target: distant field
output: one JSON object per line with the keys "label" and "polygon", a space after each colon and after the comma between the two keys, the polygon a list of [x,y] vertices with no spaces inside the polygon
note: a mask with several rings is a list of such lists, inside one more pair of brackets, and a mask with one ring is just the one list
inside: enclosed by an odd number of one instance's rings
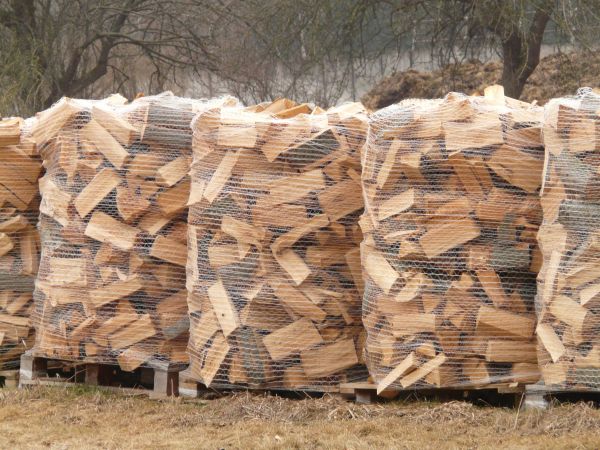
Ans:
{"label": "distant field", "polygon": [[514,409],[495,407],[477,407],[470,403],[393,402],[364,406],[325,396],[321,399],[294,400],[271,396],[242,394],[230,395],[212,400],[179,400],[159,402],[140,397],[128,397],[92,389],[34,388],[24,391],[0,389],[0,448],[107,448],[201,448],[212,449],[329,448],[333,449],[392,448],[511,448],[598,448],[600,444],[600,411],[587,404],[556,405],[546,412],[518,412]]}

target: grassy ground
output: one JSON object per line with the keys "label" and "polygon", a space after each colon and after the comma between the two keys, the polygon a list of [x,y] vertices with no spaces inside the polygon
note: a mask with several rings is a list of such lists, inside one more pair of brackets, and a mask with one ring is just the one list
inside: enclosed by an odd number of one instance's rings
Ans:
{"label": "grassy ground", "polygon": [[210,449],[329,448],[333,449],[392,448],[492,448],[496,449],[600,448],[600,411],[587,403],[555,405],[546,412],[519,412],[515,409],[495,407],[480,407],[464,402],[435,403],[420,401],[397,401],[371,405],[359,405],[327,396],[320,399],[287,399],[273,396],[234,394],[210,400],[194,400],[152,401],[140,396],[131,397],[88,388],[36,388],[23,391],[0,389],[0,448],[54,448],[59,449],[82,448],[203,448]]}

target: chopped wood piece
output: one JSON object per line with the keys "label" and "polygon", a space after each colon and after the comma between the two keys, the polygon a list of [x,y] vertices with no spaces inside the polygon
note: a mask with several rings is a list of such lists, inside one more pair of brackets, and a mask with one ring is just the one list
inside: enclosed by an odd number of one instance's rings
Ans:
{"label": "chopped wood piece", "polygon": [[257,136],[258,135],[256,122],[248,121],[241,123],[234,115],[230,115],[228,110],[221,110],[221,116],[220,125],[218,129],[217,145],[224,147],[230,147],[253,148],[256,144]]}
{"label": "chopped wood piece", "polygon": [[152,324],[151,317],[149,314],[145,314],[140,317],[129,324],[124,328],[116,332],[109,337],[110,346],[115,349],[123,349],[154,335],[155,331]]}
{"label": "chopped wood piece", "polygon": [[419,364],[415,354],[411,353],[399,364],[382,379],[377,385],[377,394],[379,395],[384,391],[391,385],[399,378],[413,370],[417,368]]}
{"label": "chopped wood piece", "polygon": [[485,356],[487,362],[512,362],[516,363],[520,362],[525,363],[537,363],[537,356],[535,344],[531,343],[516,341],[489,340]]}
{"label": "chopped wood piece", "polygon": [[467,218],[428,229],[430,230],[420,237],[419,242],[425,253],[429,259],[433,258],[444,253],[449,250],[466,243],[476,238],[480,235],[480,229],[474,220]]}
{"label": "chopped wood piece", "polygon": [[224,335],[219,332],[213,340],[211,346],[207,353],[205,361],[200,373],[201,380],[205,385],[210,387],[218,371],[230,350],[230,347]]}
{"label": "chopped wood piece", "polygon": [[150,208],[151,202],[141,195],[138,194],[136,188],[124,187],[117,187],[117,196],[116,194],[117,208],[119,214],[125,221],[129,223],[136,219]]}
{"label": "chopped wood piece", "polygon": [[52,108],[37,114],[36,119],[31,131],[32,136],[38,147],[40,147],[48,141],[56,137],[59,130],[69,123],[80,109],[70,98],[63,98]]}
{"label": "chopped wood piece", "polygon": [[136,229],[116,220],[104,213],[97,211],[91,217],[85,230],[85,235],[95,240],[108,243],[122,250],[127,251],[131,250],[135,243],[138,233]]}
{"label": "chopped wood piece", "polygon": [[317,322],[323,322],[328,314],[316,305],[304,295],[303,295],[301,291],[294,287],[285,283],[281,283],[273,288],[275,295],[291,310],[300,317],[305,317]]}
{"label": "chopped wood piece", "polygon": [[187,246],[174,239],[163,236],[157,236],[157,237],[150,251],[150,255],[156,258],[181,266],[185,267],[187,258]]}
{"label": "chopped wood piece", "polygon": [[186,176],[189,170],[189,160],[183,156],[180,156],[157,170],[157,179],[158,183],[169,187],[174,185]]}
{"label": "chopped wood piece", "polygon": [[8,119],[3,119],[0,123],[0,146],[6,146],[19,144],[21,139],[21,135],[22,119],[18,118],[12,118]]}
{"label": "chopped wood piece", "polygon": [[535,318],[512,313],[505,311],[485,306],[480,306],[477,318],[477,327],[481,324],[488,326],[501,331],[509,336],[515,336],[527,339],[533,335],[535,326]]}
{"label": "chopped wood piece", "polygon": [[11,315],[4,313],[0,313],[0,323],[7,324],[19,328],[28,328],[30,324],[30,319],[27,317],[20,317]]}
{"label": "chopped wood piece", "polygon": [[558,362],[558,361],[566,351],[565,347],[555,332],[550,325],[546,324],[539,324],[536,329],[536,333],[539,340],[551,357],[553,362]]}
{"label": "chopped wood piece", "polygon": [[295,322],[279,329],[264,337],[263,342],[271,358],[275,361],[280,361],[291,355],[321,344],[323,340],[319,333],[310,320],[305,317]]}
{"label": "chopped wood piece", "polygon": [[411,207],[414,203],[414,189],[410,189],[402,193],[394,196],[388,199],[381,203],[379,210],[378,218],[380,221],[405,211]]}
{"label": "chopped wood piece", "polygon": [[153,153],[139,153],[133,157],[131,161],[128,163],[127,168],[128,173],[143,178],[153,177],[156,175],[157,171],[164,163],[164,155],[152,152]]}
{"label": "chopped wood piece", "polygon": [[114,189],[118,186],[121,180],[114,170],[109,168],[105,168],[100,171],[75,199],[74,204],[80,216],[84,218]]}
{"label": "chopped wood piece", "polygon": [[311,273],[311,269],[297,253],[290,249],[273,255],[277,262],[284,270],[294,282],[297,285],[302,284],[308,277]]}
{"label": "chopped wood piece", "polygon": [[94,146],[98,152],[102,153],[106,158],[115,168],[120,169],[124,166],[129,154],[123,146],[103,127],[96,121],[92,119],[81,129],[81,137],[85,142]]}
{"label": "chopped wood piece", "polygon": [[226,337],[238,328],[239,324],[239,320],[235,309],[222,282],[218,281],[208,289],[208,295],[214,311],[223,332]]}
{"label": "chopped wood piece", "polygon": [[142,282],[138,278],[134,278],[126,281],[118,281],[112,284],[102,287],[94,289],[89,292],[89,299],[93,306],[97,308],[105,304],[127,296],[143,288]]}
{"label": "chopped wood piece", "polygon": [[294,176],[281,178],[269,184],[269,195],[265,199],[268,205],[273,207],[282,203],[292,203],[304,197],[313,191],[321,190],[325,187],[323,177],[323,173],[321,169],[316,169],[298,176]]}
{"label": "chopped wood piece", "polygon": [[343,182],[337,183],[334,187],[328,188],[322,191],[318,198],[323,210],[329,217],[329,221],[336,221],[363,208],[364,204],[362,196],[362,192],[358,183],[353,180],[348,180]]}
{"label": "chopped wood piece", "polygon": [[407,388],[426,376],[435,369],[439,367],[446,362],[447,358],[442,352],[434,358],[428,361],[407,375],[400,379],[400,383],[403,388]]}
{"label": "chopped wood piece", "polygon": [[131,372],[141,366],[146,362],[152,358],[152,353],[148,352],[142,345],[139,346],[133,345],[119,355],[117,359],[118,363],[122,370]]}
{"label": "chopped wood piece", "polygon": [[401,316],[393,316],[390,318],[392,334],[397,337],[411,335],[419,333],[434,333],[436,330],[436,316],[433,314],[404,314]]}
{"label": "chopped wood piece", "polygon": [[388,294],[396,282],[399,278],[399,275],[387,261],[384,256],[372,249],[367,249],[365,245],[364,250],[365,255],[363,264],[365,270],[380,288],[387,294]]}
{"label": "chopped wood piece", "polygon": [[569,325],[574,332],[581,334],[583,330],[584,323],[588,314],[588,310],[575,301],[571,300],[569,297],[563,296],[559,296],[552,301],[549,306],[549,311],[559,320]]}
{"label": "chopped wood piece", "polygon": [[505,145],[494,153],[493,157],[486,164],[495,171],[500,176],[513,185],[518,187],[530,193],[535,193],[541,185],[541,178],[531,176],[531,173],[540,173],[543,166],[543,160],[532,157],[512,147]]}
{"label": "chopped wood piece", "polygon": [[479,115],[477,120],[473,122],[444,122],[443,126],[445,134],[445,141],[446,147],[449,152],[459,151],[470,148],[478,148],[503,144],[502,124],[498,114],[489,114],[483,113]]}
{"label": "chopped wood piece", "polygon": [[214,201],[229,179],[239,156],[239,153],[235,152],[226,153],[207,184],[204,189],[203,196],[211,203]]}
{"label": "chopped wood piece", "polygon": [[160,209],[161,214],[167,217],[171,217],[185,210],[190,188],[190,184],[189,180],[185,180],[175,186],[160,193],[156,197],[155,203]]}
{"label": "chopped wood piece", "polygon": [[0,257],[5,255],[9,252],[14,248],[14,245],[11,239],[8,235],[4,233],[0,233]]}
{"label": "chopped wood piece", "polygon": [[139,136],[139,132],[136,127],[118,115],[114,114],[114,112],[97,105],[94,105],[91,110],[92,119],[105,129],[122,145],[129,145]]}
{"label": "chopped wood piece", "polygon": [[254,245],[260,249],[262,246],[261,242],[265,235],[265,229],[251,225],[228,216],[223,216],[221,223],[221,229],[224,233],[228,234],[234,238],[239,242]]}
{"label": "chopped wood piece", "polygon": [[306,375],[314,378],[330,376],[338,372],[358,364],[358,360],[353,338],[352,339],[340,340],[332,344],[323,346],[313,349],[302,351],[301,358],[303,370]]}
{"label": "chopped wood piece", "polygon": [[477,277],[485,293],[495,306],[499,308],[509,305],[509,299],[506,297],[499,275],[492,269],[487,270],[484,269],[476,271]]}

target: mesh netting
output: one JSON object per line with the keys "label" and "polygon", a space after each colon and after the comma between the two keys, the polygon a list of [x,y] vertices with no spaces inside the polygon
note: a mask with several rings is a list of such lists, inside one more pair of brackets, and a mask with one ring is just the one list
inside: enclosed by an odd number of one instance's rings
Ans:
{"label": "mesh netting", "polygon": [[538,340],[539,362],[543,383],[556,388],[577,390],[596,389],[600,387],[600,291],[600,265],[598,239],[600,208],[599,154],[600,146],[600,95],[583,88],[576,97],[554,99],[545,106],[544,140],[546,147],[547,163],[542,197],[543,221],[538,237],[543,256],[543,265],[538,278],[537,308],[539,321],[536,332]]}
{"label": "mesh netting", "polygon": [[39,239],[35,226],[39,210],[38,179],[42,170],[41,160],[36,155],[34,143],[29,133],[33,120],[14,119],[0,120],[0,317],[0,371],[18,368],[20,355],[33,345],[33,329],[30,322],[30,315],[33,305],[33,287],[39,261]]}
{"label": "mesh netting", "polygon": [[361,363],[364,333],[361,323],[362,278],[360,272],[359,244],[362,238],[358,223],[363,204],[360,186],[360,150],[366,134],[366,114],[361,104],[347,104],[327,111],[304,104],[298,105],[284,99],[251,108],[215,108],[195,118],[188,238],[188,280],[190,320],[190,372],[195,379],[209,386],[245,386],[275,389],[323,389],[330,385],[367,376]]}
{"label": "mesh netting", "polygon": [[192,138],[190,123],[196,113],[206,107],[237,102],[230,98],[206,102],[180,98],[167,93],[156,96],[142,97],[129,104],[121,96],[113,96],[101,101],[87,101],[64,98],[50,109],[39,114],[34,134],[47,173],[40,181],[41,202],[40,228],[42,248],[39,273],[36,281],[34,323],[37,330],[34,355],[64,360],[118,364],[125,370],[132,370],[142,365],[169,367],[187,363],[186,349],[189,323],[187,312],[185,283],[187,202],[190,184],[188,173]]}
{"label": "mesh netting", "polygon": [[542,113],[540,108],[504,97],[501,93],[490,89],[484,97],[472,97],[451,93],[442,100],[406,101],[379,111],[372,116],[363,158],[362,182],[365,198],[365,213],[361,220],[364,236],[361,252],[365,283],[363,322],[367,331],[366,358],[370,374],[378,384],[378,389],[471,386],[513,382],[535,382],[539,376],[536,356],[534,298],[536,289],[535,278],[541,263],[541,255],[536,245],[536,235],[541,219],[539,196],[544,155],[540,137]]}

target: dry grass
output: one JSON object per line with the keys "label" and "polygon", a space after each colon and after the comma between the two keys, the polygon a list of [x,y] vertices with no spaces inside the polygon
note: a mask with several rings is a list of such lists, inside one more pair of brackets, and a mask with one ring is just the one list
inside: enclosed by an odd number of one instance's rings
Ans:
{"label": "dry grass", "polygon": [[0,448],[49,448],[58,449],[81,448],[197,448],[217,449],[250,448],[329,448],[333,449],[388,448],[433,448],[598,448],[600,444],[600,411],[588,404],[554,405],[548,412],[517,412],[513,409],[494,407],[480,407],[457,401],[438,403],[419,401],[359,405],[328,396],[318,399],[293,399],[244,393],[233,394],[210,400],[192,400],[152,401],[140,396],[129,397],[90,388],[34,388],[24,391],[0,390]]}

